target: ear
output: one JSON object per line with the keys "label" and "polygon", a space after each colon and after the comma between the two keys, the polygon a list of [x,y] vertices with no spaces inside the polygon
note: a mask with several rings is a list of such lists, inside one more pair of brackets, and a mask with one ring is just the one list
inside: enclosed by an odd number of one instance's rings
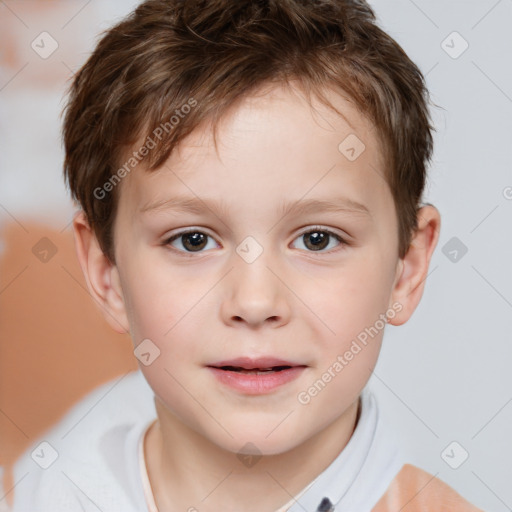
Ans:
{"label": "ear", "polygon": [[129,332],[129,324],[124,301],[117,267],[109,261],[101,249],[94,233],[89,226],[83,211],[78,211],[73,218],[73,229],[76,251],[90,294],[100,308],[106,320],[115,331],[122,334]]}
{"label": "ear", "polygon": [[437,244],[440,230],[440,213],[433,205],[427,205],[419,209],[417,216],[418,220],[418,228],[414,235],[408,250],[404,258],[399,260],[397,268],[397,275],[391,297],[390,308],[393,303],[400,303],[402,308],[394,317],[388,319],[388,323],[396,326],[404,324],[411,316],[419,303],[422,296],[432,254]]}

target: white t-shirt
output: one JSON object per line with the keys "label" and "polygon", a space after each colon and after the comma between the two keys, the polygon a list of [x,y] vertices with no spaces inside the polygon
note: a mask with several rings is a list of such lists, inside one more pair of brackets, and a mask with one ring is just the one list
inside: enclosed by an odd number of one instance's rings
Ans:
{"label": "white t-shirt", "polygon": [[[144,461],[143,437],[156,418],[153,392],[139,370],[125,375],[97,388],[72,408],[61,421],[31,445],[14,467],[14,512],[157,512],[153,499]],[[276,512],[327,512],[331,511],[356,512],[370,511],[384,493],[405,462],[398,449],[398,444],[393,433],[380,421],[375,398],[366,388],[361,395],[361,414],[356,428],[346,447],[328,467],[296,496]]]}

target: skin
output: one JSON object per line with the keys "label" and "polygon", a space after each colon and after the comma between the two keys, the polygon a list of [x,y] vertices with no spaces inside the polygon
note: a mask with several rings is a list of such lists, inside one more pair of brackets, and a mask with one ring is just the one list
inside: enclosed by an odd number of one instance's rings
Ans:
{"label": "skin", "polygon": [[[150,173],[138,168],[124,178],[114,227],[116,265],[108,263],[82,213],[75,215],[74,229],[77,252],[91,294],[101,305],[106,319],[117,332],[129,332],[135,345],[149,338],[161,353],[149,366],[139,365],[154,392],[157,418],[145,439],[146,464],[159,511],[195,510],[204,511],[270,511],[284,505],[333,461],[349,441],[356,424],[358,398],[376,364],[384,328],[306,404],[296,398],[318,380],[366,327],[373,326],[383,313],[401,308],[388,322],[397,326],[407,322],[421,299],[431,257],[438,240],[441,218],[435,206],[424,206],[418,213],[419,228],[404,259],[398,258],[398,223],[391,193],[383,178],[384,162],[374,128],[345,98],[331,91],[329,96],[346,120],[314,99],[314,111],[299,90],[274,86],[263,94],[247,97],[222,119],[216,152],[208,126],[196,129],[158,170]],[[234,357],[270,355],[308,366],[297,379],[265,395],[246,395],[217,381],[205,365]],[[335,201],[340,195],[363,204],[369,213],[319,210],[289,216],[281,208],[283,203],[316,198]],[[224,203],[224,210],[210,209],[194,214],[163,207],[141,212],[152,203],[163,202],[178,195]],[[367,147],[355,161],[349,161],[337,148],[349,134],[355,134]],[[247,236],[253,237],[264,251],[248,264],[235,250]],[[165,241],[187,227],[208,235],[200,252],[194,252],[189,238]],[[347,244],[341,243],[332,235],[318,251],[306,234],[317,226],[339,235]],[[247,443],[251,442],[262,456],[254,466],[246,467],[236,454],[252,452]]]}

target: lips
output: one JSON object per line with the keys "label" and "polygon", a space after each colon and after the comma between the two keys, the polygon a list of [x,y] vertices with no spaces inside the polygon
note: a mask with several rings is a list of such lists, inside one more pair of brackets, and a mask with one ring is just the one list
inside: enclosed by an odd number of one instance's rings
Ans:
{"label": "lips", "polygon": [[222,361],[217,362],[207,366],[227,371],[245,373],[260,373],[277,372],[300,366],[304,367],[305,365],[298,364],[294,362],[289,361],[272,357],[262,357],[258,358],[240,357],[235,359]]}
{"label": "lips", "polygon": [[262,357],[256,358],[244,357],[240,357],[235,359],[220,361],[207,366],[208,369],[217,380],[224,386],[244,395],[261,395],[273,392],[280,388],[286,389],[286,384],[290,383],[299,377],[305,370],[308,366],[302,364],[273,357]]}
{"label": "lips", "polygon": [[228,366],[224,366],[219,368],[222,370],[242,373],[257,374],[263,374],[271,372],[277,372],[292,368],[289,366],[278,366],[267,368],[262,368],[246,369],[238,367]]}

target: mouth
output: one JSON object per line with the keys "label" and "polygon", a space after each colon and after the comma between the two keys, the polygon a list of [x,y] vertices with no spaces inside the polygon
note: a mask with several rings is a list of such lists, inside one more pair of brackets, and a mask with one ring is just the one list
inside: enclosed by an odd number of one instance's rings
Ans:
{"label": "mouth", "polygon": [[271,357],[267,357],[254,359],[252,358],[244,357],[226,361],[222,361],[207,366],[216,378],[220,382],[228,387],[244,394],[256,395],[268,393],[298,378],[307,365],[300,364]]}
{"label": "mouth", "polygon": [[270,356],[269,356],[255,358],[247,357],[239,357],[234,359],[219,361],[207,366],[227,371],[237,372],[242,373],[256,373],[277,372],[300,366],[306,366],[306,365]]}
{"label": "mouth", "polygon": [[292,368],[292,366],[284,365],[282,366],[276,366],[265,368],[254,368],[248,369],[241,367],[231,366],[213,367],[221,370],[240,373],[244,374],[263,375],[273,372],[278,372],[286,370]]}

